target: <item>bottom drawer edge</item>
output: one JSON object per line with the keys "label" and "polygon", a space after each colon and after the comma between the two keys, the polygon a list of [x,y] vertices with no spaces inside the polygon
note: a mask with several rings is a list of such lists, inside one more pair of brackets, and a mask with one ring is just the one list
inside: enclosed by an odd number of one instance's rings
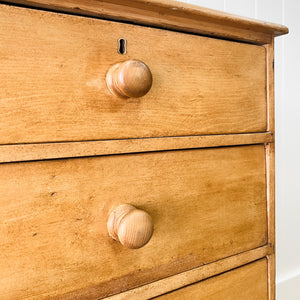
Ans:
{"label": "bottom drawer edge", "polygon": [[[105,298],[107,300],[123,300],[127,299],[136,300],[149,299],[153,298],[158,299],[186,299],[181,297],[185,293],[184,288],[191,287],[187,292],[187,299],[196,299],[193,297],[194,289],[198,289],[197,285],[209,280],[230,272],[234,269],[241,269],[246,265],[252,265],[253,263],[262,261],[265,263],[259,265],[259,269],[267,270],[267,257],[275,252],[271,245],[266,245],[261,247],[251,250],[226,258],[217,261],[176,275],[168,277],[140,287],[118,294]],[[265,283],[260,288],[260,293],[265,293],[265,286],[267,292],[267,274],[263,276]],[[205,295],[201,296],[199,293],[198,299],[206,299]],[[269,298],[248,298],[251,299],[259,299],[261,300]],[[228,282],[227,275],[224,281]],[[227,298],[232,300],[236,298]],[[214,299],[221,299],[219,298],[211,298]],[[173,298],[167,298],[171,296]],[[221,298],[225,300],[226,298]],[[247,298],[242,299],[246,300]]]}
{"label": "bottom drawer edge", "polygon": [[246,300],[268,300],[268,272],[267,259],[264,258],[259,260],[215,276],[179,289],[157,297],[154,299],[163,300],[167,300],[171,299],[174,300],[178,299],[182,300],[186,299],[213,300],[237,300],[241,299]]}

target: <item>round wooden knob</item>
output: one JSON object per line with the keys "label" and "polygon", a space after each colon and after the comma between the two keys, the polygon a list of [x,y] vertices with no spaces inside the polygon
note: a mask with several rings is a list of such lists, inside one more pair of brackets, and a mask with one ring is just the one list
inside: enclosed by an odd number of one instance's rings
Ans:
{"label": "round wooden knob", "polygon": [[124,247],[135,249],[140,248],[147,244],[151,237],[153,232],[153,224],[150,215],[142,210],[138,209],[131,205],[127,204],[124,204],[117,207],[110,215],[107,224],[108,232],[111,237],[116,240],[120,242]]}
{"label": "round wooden knob", "polygon": [[152,75],[150,70],[146,64],[138,60],[129,60],[124,62],[116,64],[110,68],[106,76],[106,82],[109,89],[111,93],[119,97],[126,98],[135,98],[144,96],[150,89],[152,85]]}

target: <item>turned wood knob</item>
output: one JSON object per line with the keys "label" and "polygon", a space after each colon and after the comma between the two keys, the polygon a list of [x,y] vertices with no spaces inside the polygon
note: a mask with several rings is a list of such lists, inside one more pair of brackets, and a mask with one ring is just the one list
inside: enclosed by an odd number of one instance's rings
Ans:
{"label": "turned wood knob", "polygon": [[138,209],[131,205],[127,204],[123,204],[114,209],[110,215],[107,224],[108,232],[111,237],[115,240],[119,241],[124,247],[135,249],[140,248],[147,244],[151,237],[153,232],[153,225],[151,216],[143,210]]}
{"label": "turned wood knob", "polygon": [[119,97],[126,98],[135,98],[144,96],[150,89],[152,85],[152,75],[150,70],[146,64],[141,61],[137,60],[129,60],[124,62],[113,65],[109,70],[106,76],[106,82],[109,89],[111,93]]}

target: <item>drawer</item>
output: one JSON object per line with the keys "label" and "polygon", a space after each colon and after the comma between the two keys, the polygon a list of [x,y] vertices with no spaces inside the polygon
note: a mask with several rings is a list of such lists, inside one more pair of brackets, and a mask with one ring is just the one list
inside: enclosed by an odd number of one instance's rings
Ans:
{"label": "drawer", "polygon": [[[0,164],[0,189],[2,193],[0,204],[0,238],[1,299],[13,299],[31,297],[39,299],[63,295],[64,299],[93,299],[116,293],[229,256],[267,244],[265,161],[264,145],[247,146],[173,151],[83,158]],[[153,220],[154,232],[150,242],[140,249],[128,249],[108,236],[106,223],[109,215],[114,208],[123,203],[128,203],[149,213]]]}
{"label": "drawer", "polygon": [[[0,144],[19,143],[90,140],[213,134],[255,132],[265,131],[267,127],[267,119],[265,47],[199,36],[171,31],[82,17],[1,5],[0,14],[0,107],[1,111],[0,126]],[[154,80],[149,92],[144,97],[124,99],[116,97],[109,92],[105,82],[107,72],[113,65],[132,59],[142,60],[150,69]],[[118,53],[118,42],[119,38],[127,40],[127,52],[123,55]]]}
{"label": "drawer", "polygon": [[267,284],[268,280],[267,267],[267,259],[263,259],[250,264],[225,273],[200,282],[177,290],[156,298],[158,300],[167,300],[169,299],[174,300],[178,299],[182,300],[186,299],[209,300],[254,300],[268,300],[268,288]]}

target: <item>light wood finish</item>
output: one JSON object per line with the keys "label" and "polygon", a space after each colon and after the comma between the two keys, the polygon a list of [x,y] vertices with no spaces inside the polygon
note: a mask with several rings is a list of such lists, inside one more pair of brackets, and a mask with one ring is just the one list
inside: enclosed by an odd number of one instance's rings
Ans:
{"label": "light wood finish", "polygon": [[[129,138],[154,137],[227,133],[264,132],[267,126],[265,47],[233,42],[132,25],[2,5],[0,12],[0,51],[3,55],[0,64],[0,97],[1,103],[0,144],[70,141]],[[122,101],[110,93],[106,87],[105,76],[110,66],[129,59],[139,59],[148,65],[153,75],[153,85],[148,94],[141,98]],[[128,39],[127,55],[120,55],[117,51],[117,42],[120,37]]]}
{"label": "light wood finish", "polygon": [[268,300],[275,300],[276,298],[276,266],[275,247],[272,253],[271,253],[267,256],[268,262],[268,293],[269,297]]}
{"label": "light wood finish", "polygon": [[264,246],[259,248],[248,251],[223,259],[179,274],[165,278],[143,286],[127,291],[126,292],[108,297],[107,300],[140,300],[149,299],[172,291],[197,282],[204,279],[211,277],[230,270],[254,261],[262,258],[272,253],[273,253],[273,248],[269,246]]}
{"label": "light wood finish", "polygon": [[140,24],[156,26],[176,30],[212,36],[251,42],[259,44],[263,44],[271,42],[273,35],[277,36],[288,33],[288,28],[284,26],[242,17],[201,7],[175,1],[163,0],[128,0],[124,1],[120,0],[99,0],[95,1],[91,0],[71,0],[67,1],[51,0],[7,0],[6,2],[18,3],[31,6],[44,8],[61,11],[70,12],[74,14],[102,17],[117,20],[129,21]]}
{"label": "light wood finish", "polygon": [[[266,154],[267,184],[267,202],[268,224],[268,239],[269,243],[275,246],[275,144],[271,143],[266,145]],[[269,300],[275,300],[275,289],[276,291],[275,284],[276,280],[275,279],[276,274],[275,263],[275,248],[273,253],[269,255],[268,259],[269,263],[268,262],[269,282]]]}
{"label": "light wood finish", "polygon": [[276,131],[275,130],[275,113],[274,92],[274,39],[273,39],[270,44],[264,45],[264,46],[266,50],[266,58],[267,80],[267,84],[266,85],[267,89],[268,119],[268,130],[272,132]]}
{"label": "light wood finish", "polygon": [[[7,299],[29,297],[41,299],[63,295],[64,299],[93,299],[116,293],[205,264],[264,245],[267,241],[265,178],[265,154],[263,145],[210,149],[175,151],[59,160],[2,164],[0,168],[0,188],[2,195],[0,206],[0,239],[1,299]],[[129,203],[148,212],[153,219],[154,233],[149,243],[138,250],[127,249],[108,236],[106,224],[110,212],[121,203]]]}
{"label": "light wood finish", "polygon": [[[266,146],[266,168],[267,172],[266,176],[267,184],[267,201],[268,223],[268,240],[270,244],[275,246],[275,143],[267,143]],[[274,90],[274,40],[269,44],[265,46],[267,53],[267,88],[268,110],[268,129],[273,132],[275,131]],[[276,280],[275,278],[276,274],[275,263],[275,248],[274,252],[268,256],[268,278],[269,282],[268,286],[269,290],[269,300],[275,300],[275,284]]]}
{"label": "light wood finish", "polygon": [[137,249],[142,247],[146,245],[149,241],[153,233],[153,224],[151,216],[143,210],[138,209],[133,206],[129,204],[122,204],[113,210],[109,217],[107,224],[108,232],[113,239],[118,241],[124,246],[131,249]]}
{"label": "light wood finish", "polygon": [[158,300],[188,300],[192,299],[203,300],[259,300],[268,300],[267,275],[268,277],[267,268],[267,262],[265,258],[256,262],[250,264],[225,273],[223,274],[186,287],[156,298]]}
{"label": "light wood finish", "polygon": [[142,62],[138,60],[129,60],[122,63],[118,63],[110,68],[106,76],[106,82],[108,87],[112,94],[122,98],[137,98],[146,95],[149,91],[152,85],[152,75],[150,70],[147,65]]}
{"label": "light wood finish", "polygon": [[[266,145],[266,162],[267,178],[266,176],[267,182],[267,202],[268,224],[268,242],[275,247],[275,144],[271,143]],[[275,257],[275,248],[273,252],[268,257],[268,261],[269,261],[268,265],[269,293],[269,300],[275,300],[275,290],[276,292],[275,284],[276,280]]]}
{"label": "light wood finish", "polygon": [[[50,12],[0,4],[0,111],[0,189],[2,193],[0,204],[0,299],[97,299],[101,298],[138,300],[156,297],[164,299],[243,299],[275,300],[275,279],[274,86],[274,37],[289,32],[285,26],[252,20],[168,0],[68,0],[8,0],[26,6],[47,8]],[[145,233],[142,243],[137,244],[132,229]],[[126,39],[126,48],[119,51],[118,39]],[[105,19],[85,18],[84,14]],[[73,16],[54,12],[71,12]]]}
{"label": "light wood finish", "polygon": [[18,145],[4,145],[0,146],[0,163],[6,162],[40,160],[46,159],[90,156],[144,152],[159,151],[177,149],[187,149],[236,145],[261,144],[274,142],[272,133],[268,132],[266,133],[247,134],[227,135],[186,136],[185,137],[159,138],[133,139],[97,141],[81,142],[57,143],[26,144]]}

